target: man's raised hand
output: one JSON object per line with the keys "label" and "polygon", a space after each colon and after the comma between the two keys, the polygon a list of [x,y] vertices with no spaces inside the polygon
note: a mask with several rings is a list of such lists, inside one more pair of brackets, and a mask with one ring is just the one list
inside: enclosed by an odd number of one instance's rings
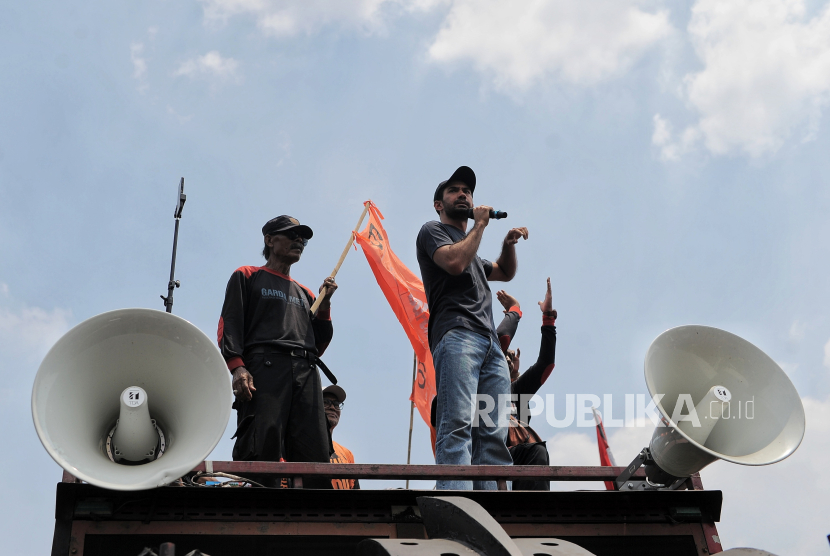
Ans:
{"label": "man's raised hand", "polygon": [[552,312],[555,319],[557,316],[557,312],[553,309],[552,304],[552,298],[550,278],[549,276],[547,279],[547,287],[545,296],[543,301],[537,302],[544,314]]}
{"label": "man's raised hand", "polygon": [[505,245],[514,245],[518,242],[519,238],[524,238],[526,241],[528,238],[528,231],[526,227],[521,227],[517,228],[512,228],[507,234],[505,238]]}
{"label": "man's raised hand", "polygon": [[499,290],[496,294],[498,301],[503,305],[505,314],[508,313],[511,307],[520,307],[518,300],[514,297],[510,295],[504,290]]}
{"label": "man's raised hand", "polygon": [[244,366],[240,366],[233,370],[233,379],[232,384],[233,392],[237,399],[246,402],[252,400],[252,393],[257,390],[254,386],[252,375],[247,370]]}

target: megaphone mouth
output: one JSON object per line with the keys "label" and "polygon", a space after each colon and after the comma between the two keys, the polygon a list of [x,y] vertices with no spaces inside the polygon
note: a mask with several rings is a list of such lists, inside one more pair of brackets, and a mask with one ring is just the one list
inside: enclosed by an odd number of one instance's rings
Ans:
{"label": "megaphone mouth", "polygon": [[104,443],[104,450],[106,455],[112,462],[124,465],[133,466],[146,464],[161,458],[165,451],[167,446],[164,432],[154,418],[150,420],[159,438],[158,443],[147,455],[145,459],[136,461],[130,460],[124,457],[113,442],[113,437],[118,426],[118,422],[109,430]]}

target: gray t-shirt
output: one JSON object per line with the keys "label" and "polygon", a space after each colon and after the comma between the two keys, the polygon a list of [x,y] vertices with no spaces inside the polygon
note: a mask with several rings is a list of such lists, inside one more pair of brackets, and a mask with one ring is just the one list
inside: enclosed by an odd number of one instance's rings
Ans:
{"label": "gray t-shirt", "polygon": [[453,328],[462,327],[491,338],[498,344],[492,312],[492,296],[487,280],[493,268],[492,263],[477,256],[460,275],[454,276],[442,269],[432,258],[436,250],[445,245],[451,245],[465,238],[466,234],[456,227],[443,224],[437,221],[430,221],[422,226],[416,241],[417,255],[429,307],[430,315],[428,327],[429,349],[434,350],[445,333]]}

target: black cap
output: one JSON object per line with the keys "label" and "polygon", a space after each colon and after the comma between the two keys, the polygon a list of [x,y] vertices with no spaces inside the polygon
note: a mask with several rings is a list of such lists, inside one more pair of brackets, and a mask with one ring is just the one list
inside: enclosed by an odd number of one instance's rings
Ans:
{"label": "black cap", "polygon": [[262,228],[263,236],[285,231],[291,229],[295,229],[300,236],[306,239],[311,239],[313,235],[313,231],[308,226],[302,225],[300,223],[297,219],[286,215],[282,215],[269,220]]}
{"label": "black cap", "polygon": [[337,385],[331,385],[323,389],[323,395],[328,394],[335,397],[339,403],[343,403],[346,398],[346,394],[343,388]]}
{"label": "black cap", "polygon": [[451,182],[459,181],[467,185],[471,191],[475,191],[476,182],[476,178],[472,169],[467,166],[461,166],[451,175],[449,179],[441,182],[436,189],[434,197],[434,201],[438,201],[442,200],[442,190]]}

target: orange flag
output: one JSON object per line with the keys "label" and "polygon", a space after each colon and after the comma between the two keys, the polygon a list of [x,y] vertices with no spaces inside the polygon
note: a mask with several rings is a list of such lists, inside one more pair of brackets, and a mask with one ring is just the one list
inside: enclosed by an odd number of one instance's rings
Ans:
{"label": "orange flag", "polygon": [[434,366],[428,343],[427,331],[429,314],[425,291],[422,281],[400,261],[391,249],[387,235],[381,223],[384,218],[374,203],[369,200],[369,220],[365,230],[355,234],[356,241],[361,246],[374,275],[386,298],[408,337],[418,360],[417,374],[410,400],[414,401],[422,418],[432,431],[430,420],[431,403],[436,394]]}

